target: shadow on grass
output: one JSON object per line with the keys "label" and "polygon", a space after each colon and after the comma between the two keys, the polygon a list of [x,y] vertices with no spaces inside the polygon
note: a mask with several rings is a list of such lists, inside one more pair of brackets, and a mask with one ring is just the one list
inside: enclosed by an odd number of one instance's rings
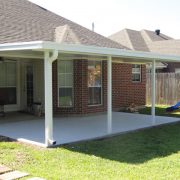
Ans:
{"label": "shadow on grass", "polygon": [[82,153],[99,157],[106,159],[125,163],[134,164],[144,163],[145,162],[157,158],[165,157],[177,152],[180,151],[180,122],[175,124],[167,125],[150,129],[143,130],[138,132],[131,133],[120,135],[119,136],[106,139],[79,143],[77,144],[72,144],[63,147],[71,151]]}

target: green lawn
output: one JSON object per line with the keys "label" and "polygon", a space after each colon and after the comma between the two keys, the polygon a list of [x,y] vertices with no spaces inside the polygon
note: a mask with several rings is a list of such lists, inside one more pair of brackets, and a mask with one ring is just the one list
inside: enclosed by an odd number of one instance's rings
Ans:
{"label": "green lawn", "polygon": [[173,179],[171,180],[180,179],[180,123],[167,125],[164,126],[132,133],[130,133],[107,139],[96,141],[85,142],[71,145],[64,146],[60,148],[50,149],[46,149],[25,145],[15,142],[0,142],[0,164],[3,164],[15,169],[29,172],[32,176],[37,176],[52,180],[61,179],[84,179],[82,180],[91,179],[133,179],[162,179],[166,180]]}

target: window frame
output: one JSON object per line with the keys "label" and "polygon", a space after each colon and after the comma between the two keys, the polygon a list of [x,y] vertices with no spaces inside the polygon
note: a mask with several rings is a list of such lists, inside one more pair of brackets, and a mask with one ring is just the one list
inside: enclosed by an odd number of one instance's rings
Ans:
{"label": "window frame", "polygon": [[[58,91],[57,89],[58,95],[57,93],[58,103],[58,108],[73,108],[74,106],[74,62],[72,58],[72,60],[68,60],[58,59],[57,62],[57,87]],[[72,74],[72,100],[72,105],[69,106],[65,105],[67,106],[63,105],[64,106],[60,105],[60,99],[59,92],[60,88],[63,88],[63,87],[60,87],[59,80],[59,74]],[[64,62],[71,61],[72,63],[72,68],[73,66],[72,70],[72,73],[59,73],[58,66],[59,68],[59,63],[62,61],[66,61]],[[71,88],[70,86],[64,86],[65,89],[66,88]]]}
{"label": "window frame", "polygon": [[[138,64],[132,64],[132,72],[131,81],[134,83],[141,83],[142,81],[142,65]],[[139,65],[140,69],[139,67],[140,71],[138,72],[133,72],[133,67],[134,69],[133,65]],[[139,80],[137,81],[133,80],[133,75],[136,75],[134,74],[139,74],[140,76]]]}
{"label": "window frame", "polygon": [[175,74],[180,74],[180,68],[175,68]]}
{"label": "window frame", "polygon": [[[100,72],[101,78],[101,82],[100,80],[101,84],[101,103],[99,104],[89,104],[88,102],[88,107],[102,106],[103,104],[103,63],[102,62],[104,61],[100,60],[88,60],[89,63],[89,61],[100,62],[101,68],[101,74]],[[87,86],[88,90],[88,101],[89,99],[89,88],[88,81],[87,79],[87,84],[88,88]],[[97,86],[90,86],[93,87],[99,87]],[[87,69],[88,71],[88,66]],[[88,65],[89,67],[89,64]],[[88,78],[88,75],[87,76]]]}
{"label": "window frame", "polygon": [[[19,71],[18,64],[17,60],[13,60],[5,58],[4,57],[4,61],[1,63],[7,63],[5,64],[11,63],[15,64],[15,87],[14,85],[12,86],[13,85],[6,85],[0,86],[0,88],[15,88],[16,90],[16,94],[15,92],[16,96],[16,103],[10,104],[5,104],[5,107],[12,107],[19,106],[19,81],[18,77],[19,79],[19,73],[18,75]],[[6,80],[9,78],[5,77],[7,78],[5,81],[7,84],[8,84],[8,81]],[[6,75],[7,76],[9,76],[7,72],[7,68],[6,70]]]}

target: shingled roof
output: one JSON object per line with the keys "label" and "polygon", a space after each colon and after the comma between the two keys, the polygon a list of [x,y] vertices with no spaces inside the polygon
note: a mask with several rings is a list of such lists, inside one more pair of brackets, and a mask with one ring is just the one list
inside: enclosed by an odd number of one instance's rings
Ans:
{"label": "shingled roof", "polygon": [[[124,29],[108,37],[111,39],[115,41],[124,45],[133,50],[141,51],[158,53],[172,55],[180,55],[180,40],[175,40],[172,38],[166,35],[161,33],[158,36],[155,31],[143,30],[139,31],[128,29]],[[164,67],[164,63],[160,63],[156,65],[158,66],[161,67]],[[169,66],[172,63],[168,63]]]}
{"label": "shingled roof", "polygon": [[153,53],[154,52],[163,54],[176,55],[180,55],[180,40],[175,40],[176,39],[172,40],[168,40],[161,42],[163,41],[157,41],[149,44],[149,47]]}
{"label": "shingled roof", "polygon": [[124,29],[108,37],[111,39],[128,47],[133,50],[142,51],[146,51],[150,52],[154,50],[151,48],[155,42],[159,42],[159,44],[162,44],[168,40],[173,40],[172,38],[166,35],[161,33],[158,36],[155,32],[147,30],[143,30],[139,31],[128,29]]}
{"label": "shingled roof", "polygon": [[94,32],[75,23],[58,15],[47,10],[37,5],[26,0],[0,0],[0,44],[7,43],[16,42],[41,41],[53,41],[69,43],[75,43],[86,45],[91,45],[103,47],[117,48],[124,49],[129,49],[122,45]]}

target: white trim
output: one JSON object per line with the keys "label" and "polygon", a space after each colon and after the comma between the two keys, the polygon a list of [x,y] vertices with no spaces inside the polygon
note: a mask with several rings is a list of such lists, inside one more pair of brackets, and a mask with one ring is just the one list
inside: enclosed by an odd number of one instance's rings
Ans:
{"label": "white trim", "polygon": [[[72,58],[71,61],[72,61],[73,65],[73,72],[71,73],[59,73],[62,74],[72,74],[73,76],[73,86],[61,86],[60,88],[59,83],[59,74],[58,69],[60,61],[65,61],[65,62],[68,60],[61,59],[58,59],[57,62],[57,79],[58,83],[57,81],[57,86],[58,90],[57,88],[58,95],[57,93],[58,103],[58,108],[73,108],[74,106],[74,101],[75,97],[74,90],[75,86],[74,85],[74,61]],[[60,99],[59,94],[59,89],[62,88],[72,88],[72,95],[73,95],[72,99],[73,97],[72,101],[72,105],[70,106],[60,106],[60,104],[59,97]],[[69,61],[70,61],[69,59],[68,62]]]}
{"label": "white trim", "polygon": [[155,111],[156,96],[156,67],[155,63],[156,65],[156,60],[153,60],[152,63],[152,73],[151,71],[152,75],[151,73],[152,77],[152,88],[151,92],[152,91],[151,97],[152,99],[151,98],[152,104],[151,111],[152,119],[152,123],[154,126],[156,122]]}
{"label": "white trim", "polygon": [[104,47],[90,46],[75,44],[70,44],[60,43],[45,41],[31,41],[33,42],[15,43],[0,44],[0,51],[4,51],[31,50],[40,50],[38,51],[51,50],[49,51],[57,50],[61,52],[62,53],[76,54],[93,55],[102,56],[123,57],[123,62],[127,62],[128,60],[126,59],[139,60],[143,60],[143,62],[149,62],[153,60],[154,59],[156,59],[156,61],[179,62],[180,62],[180,56],[173,55],[157,54],[159,53],[146,52],[127,50],[123,49],[109,48]]}
{"label": "white trim", "polygon": [[[58,50],[62,53],[82,54],[95,55],[100,55],[116,57],[120,57],[138,59],[142,59],[146,62],[149,62],[153,60],[153,59],[166,61],[173,61],[180,62],[180,56],[171,55],[167,55],[155,53],[147,52],[136,51],[121,49],[111,48],[92,46],[81,45],[75,44],[69,44],[61,43],[49,42],[45,41],[47,42],[43,42],[43,49],[54,49]],[[125,58],[124,60],[123,58],[124,62],[126,62]]]}
{"label": "white trim", "polygon": [[0,51],[8,51],[23,50],[27,50],[38,49],[42,49],[42,47],[43,41],[32,41],[30,42],[24,42],[14,43],[10,43],[0,44]]}
{"label": "white trim", "polygon": [[[135,74],[139,74],[140,76],[140,80],[138,81],[134,81],[132,78],[132,83],[141,83],[142,81],[142,65],[138,64],[136,64],[140,66],[140,72],[133,72],[133,66],[132,69],[132,76]],[[136,65],[135,63],[134,65]]]}
{"label": "white trim", "polygon": [[[17,60],[11,60],[13,61],[9,61],[16,64],[16,86],[10,86],[12,87],[16,87],[16,104],[11,104],[3,106],[5,107],[5,112],[17,111],[20,110],[20,68],[19,61]],[[5,59],[5,63],[6,61],[7,63],[6,58],[3,58]],[[9,86],[4,86],[7,87],[11,87]]]}
{"label": "white trim", "polygon": [[44,78],[45,102],[45,143],[47,147],[53,145],[55,141],[53,139],[53,105],[52,88],[52,62],[56,59],[58,58],[58,53],[55,51],[54,50],[52,56],[50,56],[50,52],[49,51],[45,51],[44,54]]}
{"label": "white trim", "polygon": [[107,108],[107,133],[110,134],[112,133],[112,58],[110,55],[108,58],[107,69],[108,67],[107,80],[107,97],[108,95],[107,100],[108,100],[107,103],[108,101]]}
{"label": "white trim", "polygon": [[[101,106],[103,105],[103,95],[104,97],[103,89],[104,91],[103,86],[103,69],[104,71],[103,67],[104,69],[103,65],[103,61],[102,60],[100,61],[101,65],[101,86],[90,86],[92,88],[97,87],[101,88],[101,103],[99,104],[89,104],[88,102],[88,107],[95,107],[98,106],[96,107]],[[89,101],[89,85],[87,85],[88,87],[88,99]],[[95,60],[94,60],[94,62],[100,62]],[[87,61],[91,61],[93,60],[89,60]]]}

